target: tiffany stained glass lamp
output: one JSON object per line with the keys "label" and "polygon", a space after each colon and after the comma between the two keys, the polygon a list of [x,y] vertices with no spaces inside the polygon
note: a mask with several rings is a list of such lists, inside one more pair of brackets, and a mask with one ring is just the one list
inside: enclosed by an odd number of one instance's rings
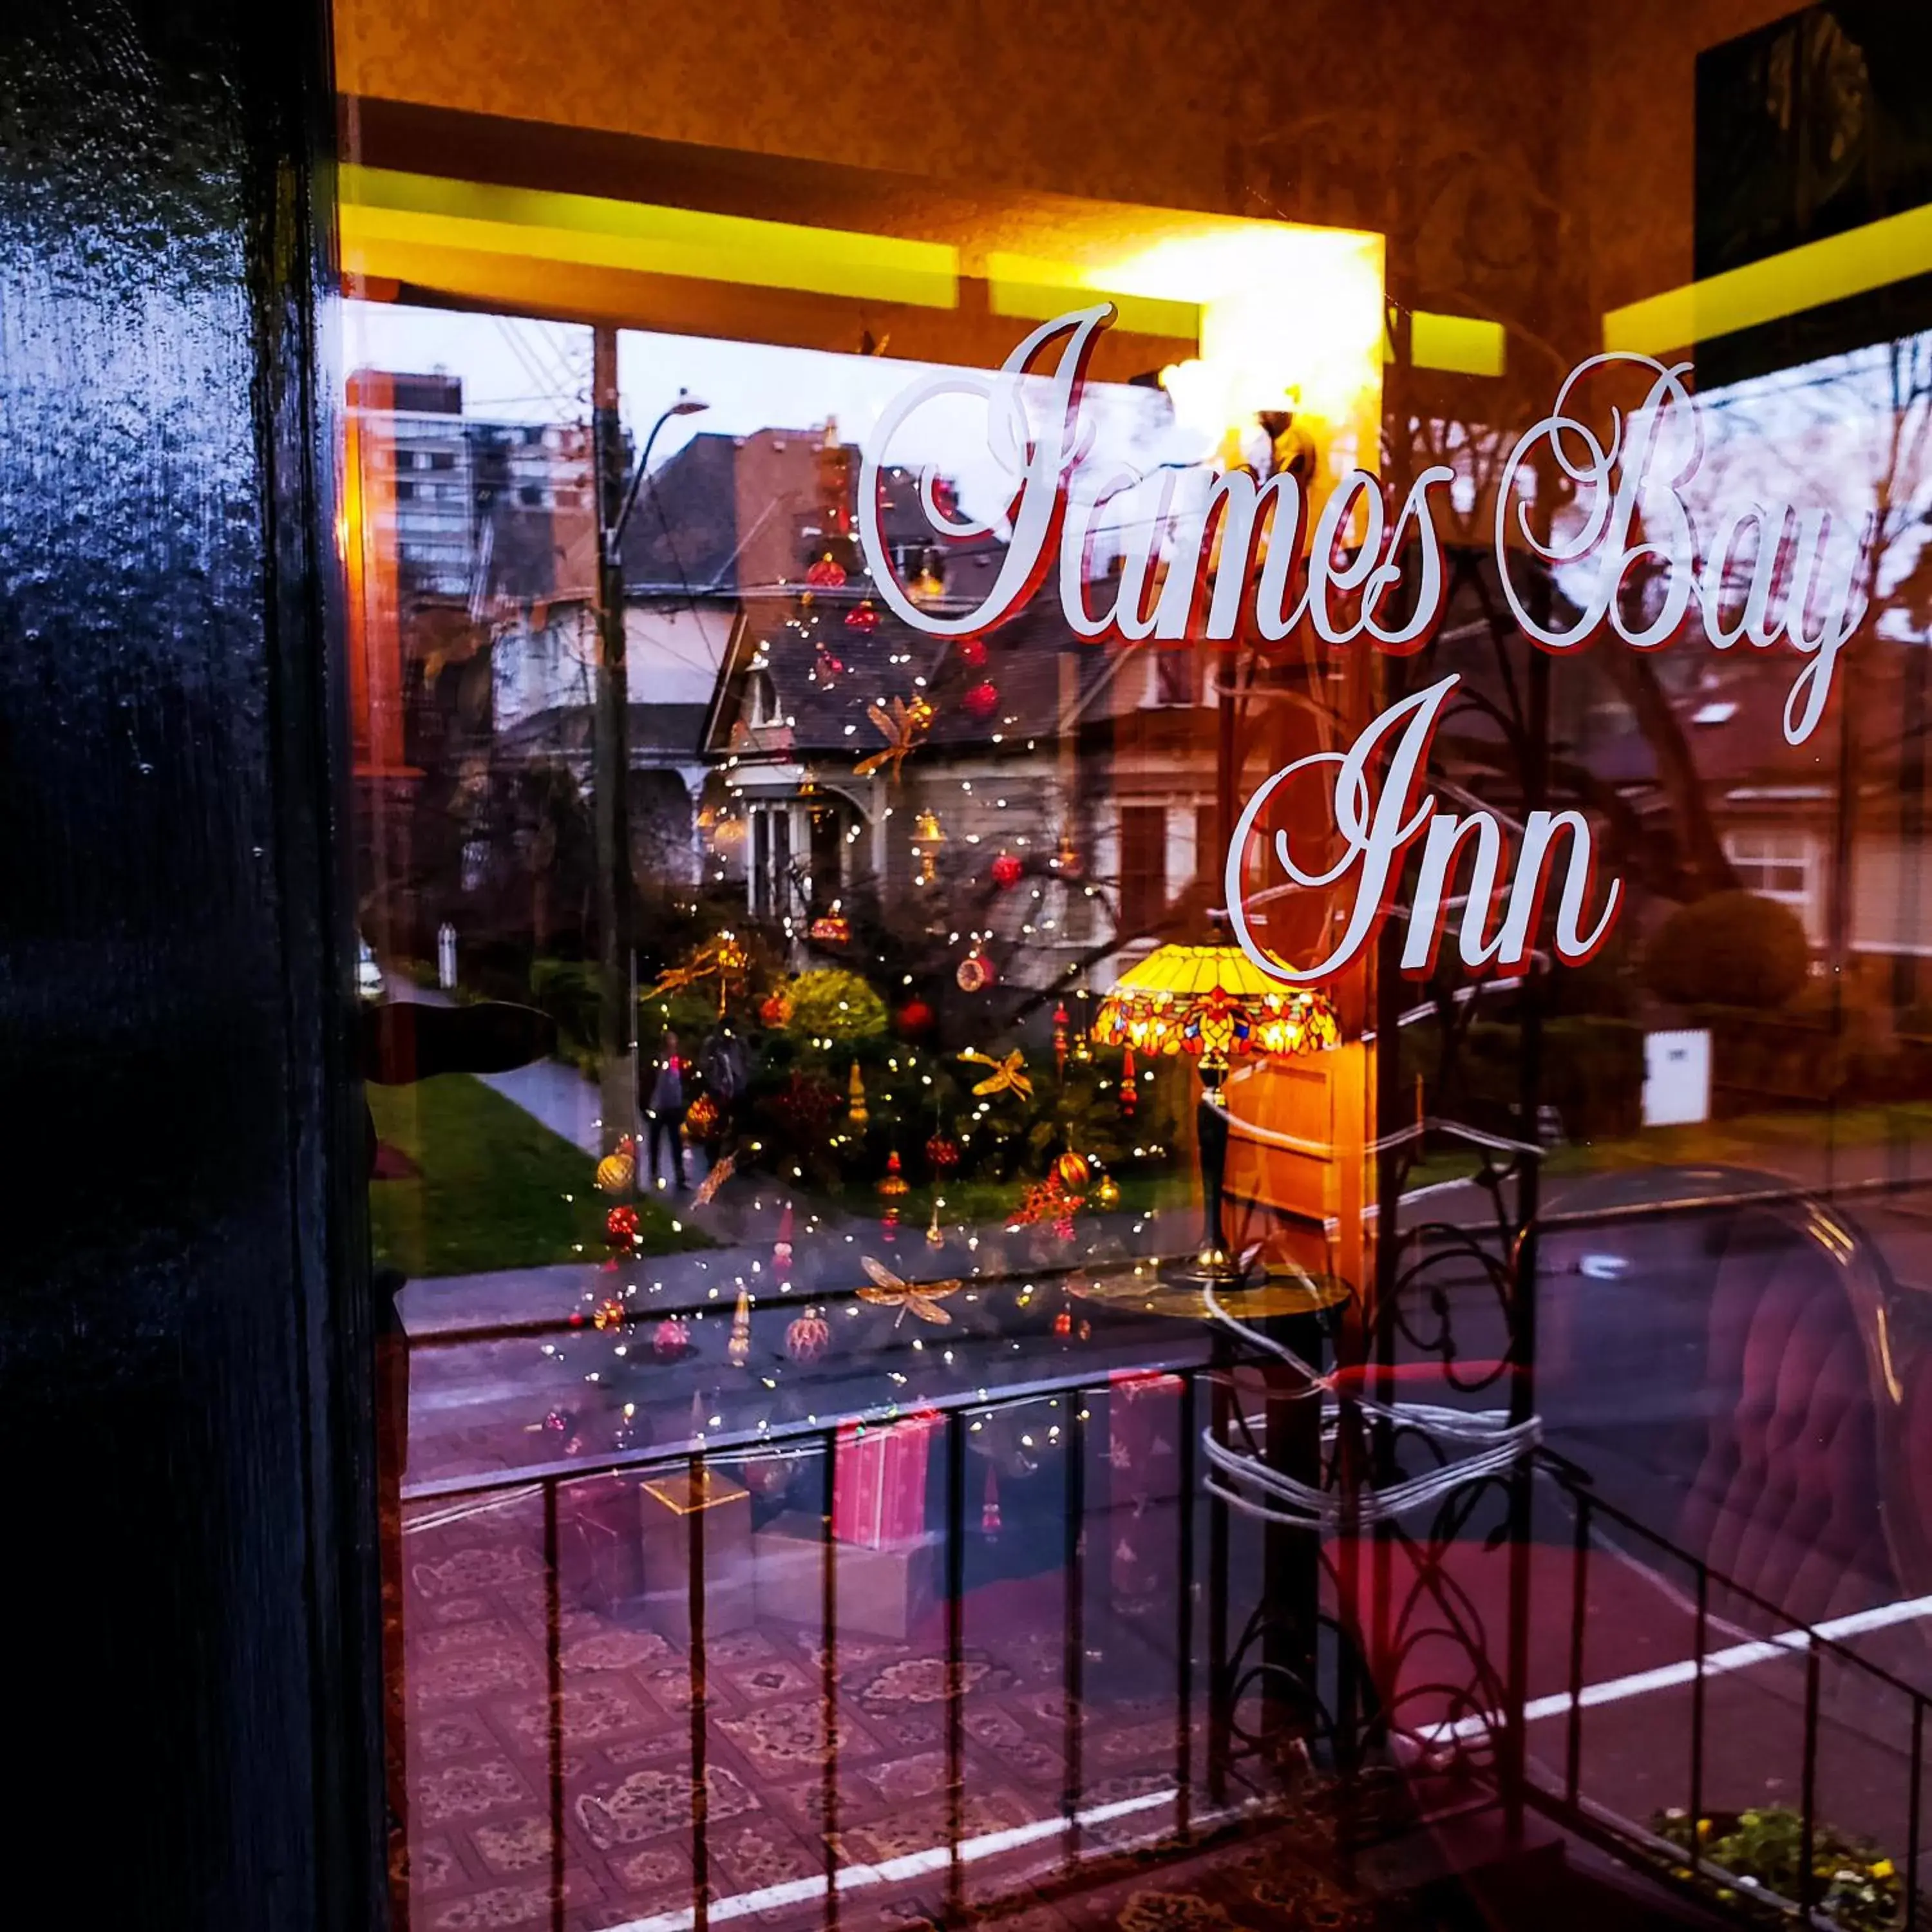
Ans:
{"label": "tiffany stained glass lamp", "polygon": [[1238,1280],[1240,1270],[1228,1249],[1222,1202],[1229,1128],[1221,1095],[1235,1054],[1292,1055],[1333,1048],[1340,1042],[1336,1016],[1326,997],[1312,988],[1285,988],[1232,944],[1164,944],[1126,972],[1102,1000],[1092,1030],[1094,1039],[1142,1054],[1191,1056],[1197,1062],[1202,1089],[1196,1112],[1204,1214],[1202,1242],[1186,1273],[1190,1278],[1225,1283]]}

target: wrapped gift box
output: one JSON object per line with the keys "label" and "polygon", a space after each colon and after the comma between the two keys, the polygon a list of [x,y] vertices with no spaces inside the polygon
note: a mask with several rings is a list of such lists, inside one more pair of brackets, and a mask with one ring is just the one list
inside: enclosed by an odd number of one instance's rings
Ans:
{"label": "wrapped gift box", "polygon": [[1107,1444],[1110,1493],[1114,1504],[1172,1501],[1179,1496],[1184,1378],[1178,1374],[1141,1371],[1118,1372],[1109,1378]]}
{"label": "wrapped gift box", "polygon": [[1106,1446],[1109,1574],[1114,1600],[1130,1612],[1155,1609],[1168,1599],[1178,1575],[1183,1378],[1176,1374],[1141,1372],[1118,1374],[1109,1380]]}
{"label": "wrapped gift box", "polygon": [[652,1478],[640,1484],[642,1607],[652,1626],[680,1643],[689,1643],[693,1558],[701,1550],[704,1584],[704,1627],[708,1636],[745,1628],[754,1618],[750,1497],[746,1486],[707,1465],[696,1480],[686,1470]]}
{"label": "wrapped gift box", "polygon": [[932,1444],[943,1423],[937,1412],[922,1412],[883,1424],[848,1423],[837,1432],[833,1485],[833,1534],[838,1540],[875,1550],[896,1548],[910,1543],[925,1534],[928,1472]]}
{"label": "wrapped gift box", "polygon": [[[903,1640],[932,1599],[938,1570],[938,1535],[923,1533],[886,1550],[834,1540],[829,1546],[835,1566],[836,1631]],[[823,1630],[824,1567],[828,1546],[824,1538],[824,1519],[802,1512],[787,1512],[754,1534],[753,1540],[757,1609],[760,1618],[777,1618]]]}
{"label": "wrapped gift box", "polygon": [[634,1473],[611,1472],[560,1484],[556,1492],[559,1593],[566,1602],[576,1602],[606,1613],[639,1596],[644,1588],[641,1538],[638,1520],[640,1480]]}

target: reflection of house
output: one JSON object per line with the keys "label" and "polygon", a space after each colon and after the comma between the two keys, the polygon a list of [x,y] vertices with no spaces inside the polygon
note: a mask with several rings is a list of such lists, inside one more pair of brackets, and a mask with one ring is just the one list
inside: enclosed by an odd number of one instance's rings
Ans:
{"label": "reflection of house", "polygon": [[[694,876],[693,804],[704,770],[697,752],[708,700],[736,619],[730,601],[716,597],[670,603],[634,596],[626,606],[630,818],[634,869],[639,876],[688,883]],[[554,765],[568,771],[584,796],[590,795],[596,640],[594,610],[582,594],[521,614],[496,638],[493,662],[496,760],[502,769]]]}
{"label": "reflection of house", "polygon": [[[705,433],[693,436],[650,476],[638,495],[622,536],[633,863],[638,878],[690,882],[698,876],[698,797],[706,769],[699,747],[722,673],[750,603],[802,580],[805,562],[846,524],[856,454],[825,432],[767,430],[746,437]],[[495,674],[498,757],[512,764],[560,763],[589,791],[596,645],[588,549],[573,591],[527,607],[496,641]]]}
{"label": "reflection of house", "polygon": [[[874,602],[848,524],[833,511],[808,520],[790,583],[746,587],[704,741],[716,772],[704,812],[713,878],[742,880],[748,910],[801,940],[826,934],[868,896],[896,931],[922,930],[933,949],[964,957],[978,938],[996,970],[1034,986],[1054,984],[1072,967],[1105,976],[1117,937],[1127,944],[1180,926],[1205,908],[1213,873],[1214,730],[1198,656],[1095,645],[1072,637],[1049,591],[1006,623],[970,642],[932,639]],[[884,532],[902,578],[939,612],[980,603],[1001,560],[997,543],[934,546],[902,473],[892,473],[886,488],[904,489],[904,508],[887,499]],[[896,727],[873,716],[894,703],[931,706],[904,760],[859,770],[890,747]]]}

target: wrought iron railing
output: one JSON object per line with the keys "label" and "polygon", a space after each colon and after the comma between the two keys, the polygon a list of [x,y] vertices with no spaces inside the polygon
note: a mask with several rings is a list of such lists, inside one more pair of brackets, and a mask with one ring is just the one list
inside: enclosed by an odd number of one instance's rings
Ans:
{"label": "wrought iron railing", "polygon": [[[1550,1816],[1648,1866],[1658,1877],[1708,1897],[1713,1888],[1743,1897],[1744,1904],[1806,1923],[1835,1923],[1827,1905],[1832,1874],[1820,1871],[1817,1853],[1826,1826],[1872,1838],[1892,1823],[1902,1826],[1904,1844],[1892,1840],[1883,1889],[1898,1892],[1895,1924],[1914,1932],[1932,1910],[1921,1895],[1927,1696],[1915,1685],[1852,1648],[1846,1640],[1932,1616],[1932,1598],[1900,1600],[1810,1624],[1793,1622],[1781,1606],[1732,1580],[1593,1491],[1587,1472],[1545,1450],[1538,1460],[1571,1512],[1573,1529],[1568,1683],[1510,1714],[1518,1726],[1556,1717],[1564,1727],[1560,1768],[1544,1777],[1532,1760],[1525,1797]],[[1784,1894],[1762,1876],[1713,1866],[1706,1848],[1713,1798],[1707,1783],[1710,1686],[1720,1678],[1791,1660],[1802,1666],[1796,1813],[1797,1852],[1791,1892]],[[1582,1772],[1587,1711],[1630,1696],[1658,1696],[1680,1688],[1688,1696],[1688,1738],[1678,1782],[1663,1754],[1653,1749],[1648,1767],[1660,1792],[1676,1784],[1672,1801],[1655,1809],[1684,1821],[1682,1844],[1656,1828],[1655,1818],[1633,1819],[1592,1794]],[[1590,1585],[1593,1568],[1611,1560],[1631,1565],[1642,1551],[1657,1576],[1688,1572],[1691,1655],[1606,1683],[1586,1684],[1593,1624]],[[1892,1724],[1895,1737],[1864,1736],[1864,1755],[1875,1772],[1835,1808],[1821,1786],[1821,1688],[1827,1669],[1869,1694],[1862,1722],[1875,1709]],[[1714,1626],[1731,1640],[1713,1647]]]}
{"label": "wrought iron railing", "polygon": [[[1345,1388],[1325,1426],[1304,1382],[1226,1343],[1205,1362],[1198,1331],[1181,1331],[1171,1351],[1143,1350],[1131,1370],[1044,1376],[988,1392],[958,1390],[921,1404],[938,1417],[945,1829],[939,1843],[867,1865],[841,1854],[840,1579],[832,1524],[842,1426],[892,1420],[892,1408],[410,1484],[404,1500],[417,1534],[456,1516],[536,1498],[541,1516],[550,1922],[565,1924],[569,1850],[561,1504],[574,1485],[618,1473],[643,1479],[786,1455],[816,1458],[822,1559],[817,1653],[826,1744],[818,1808],[824,1864],[814,1877],[718,1900],[710,1856],[706,1511],[694,1508],[685,1521],[692,1876],[688,1910],[646,1921],[658,1932],[800,1903],[837,1923],[841,1899],[865,1887],[939,1877],[952,1917],[969,1917],[968,1875],[980,1861],[1043,1847],[1069,1886],[1118,1849],[1116,1828],[1139,1819],[1152,1845],[1195,1850],[1216,1832],[1256,1828],[1311,1774],[1333,1793],[1341,1862],[1377,1836],[1492,1808],[1504,1850],[1534,1813],[1712,1903],[1828,1924],[1832,1882],[1813,1869],[1828,1828],[1870,1830],[1889,1804],[1902,1928],[1919,1928],[1926,1696],[1850,1647],[1850,1640],[1932,1610],[1912,1603],[1805,1626],[1594,1491],[1585,1471],[1546,1448],[1458,1487],[1417,1520],[1363,1524],[1345,1506],[1326,1531],[1248,1522],[1202,1484],[1204,1438],[1292,1464],[1346,1496],[1421,1448],[1421,1435],[1354,1412]],[[1044,1402],[1064,1406],[1058,1493],[1063,1768],[1057,1808],[1002,1832],[970,1829],[963,1665],[968,1594],[970,1432],[990,1418]],[[1171,1522],[1172,1749],[1169,1779],[1128,1798],[1088,1803],[1089,1661],[1112,1610],[1092,1588],[1091,1527],[1132,1496],[1093,1449],[1109,1438],[1112,1402],[1127,1376],[1171,1377],[1179,1447]],[[1790,1893],[1712,1867],[1697,1821],[1712,1815],[1711,1685],[1778,1665],[1798,1666],[1796,1876]],[[1588,1677],[1614,1606],[1593,1606],[1592,1580],[1606,1562],[1652,1580],[1684,1577],[1673,1612],[1690,1631],[1689,1654],[1604,1682]],[[1678,1694],[1688,1706],[1682,1766],[1653,1737],[1633,1809],[1630,1778],[1594,1780],[1586,1746],[1593,1709]],[[1821,1727],[1842,1724],[1825,1689],[1840,1679],[1864,1687],[1897,1736],[1873,1760],[1888,1798],[1835,1798],[1821,1772]],[[1509,1381],[1516,1350],[1460,1368],[1440,1302],[1423,1325],[1390,1324],[1366,1378],[1400,1373],[1397,1341],[1468,1392]],[[1454,1229],[1456,1253],[1474,1253],[1509,1313],[1523,1244],[1504,1235],[1499,1268]],[[1532,1629],[1564,1633],[1565,1676],[1539,1685],[1528,1663]],[[1549,1226],[1614,1225],[1646,1210],[1626,1204],[1547,1217]],[[1734,1209],[1772,1198],[1766,1190],[1667,1204],[1672,1211]],[[1506,1577],[1486,1600],[1469,1577],[1486,1559]],[[1533,1727],[1562,1724],[1560,1752],[1533,1750]],[[1690,1822],[1682,1845],[1658,1822],[1675,1810]],[[1396,1271],[1412,1285],[1430,1274],[1411,1262]],[[1567,1550],[1567,1569],[1532,1559]]]}

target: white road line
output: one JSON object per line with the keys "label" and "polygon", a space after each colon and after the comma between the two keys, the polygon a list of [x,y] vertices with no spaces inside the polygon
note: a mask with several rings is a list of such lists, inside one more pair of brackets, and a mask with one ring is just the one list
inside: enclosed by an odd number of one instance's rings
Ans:
{"label": "white road line", "polygon": [[[1582,1708],[1609,1704],[1692,1683],[1698,1673],[1694,1658],[1586,1685],[1576,1700]],[[1733,1672],[1792,1653],[1802,1654],[1809,1648],[1811,1633],[1800,1628],[1706,1653],[1703,1670],[1707,1678]],[[1838,1640],[1932,1616],[1932,1595],[1889,1603],[1832,1619],[1816,1627],[1816,1635],[1828,1640]],[[1433,1743],[1482,1736],[1498,1727],[1501,1714],[1490,1712],[1426,1726],[1416,1734],[1425,1742]],[[1526,1722],[1566,1714],[1572,1706],[1568,1691],[1531,1700],[1523,1707]]]}
{"label": "white road line", "polygon": [[[826,1876],[822,1874],[717,1900],[709,1906],[708,1921],[713,1924],[820,1899],[827,1893]],[[920,1877],[946,1870],[951,1862],[950,1850],[942,1844],[874,1864],[845,1866],[837,1872],[836,1882],[839,1892]],[[962,1863],[982,1860],[1058,1835],[1067,1829],[1068,1820],[1057,1816],[962,1840],[958,1850]],[[1077,1825],[1088,1827],[1172,1803],[1179,1794],[1172,1788],[1097,1805],[1075,1815]],[[609,1928],[607,1932],[688,1932],[695,1924],[695,1909],[688,1907]]]}

